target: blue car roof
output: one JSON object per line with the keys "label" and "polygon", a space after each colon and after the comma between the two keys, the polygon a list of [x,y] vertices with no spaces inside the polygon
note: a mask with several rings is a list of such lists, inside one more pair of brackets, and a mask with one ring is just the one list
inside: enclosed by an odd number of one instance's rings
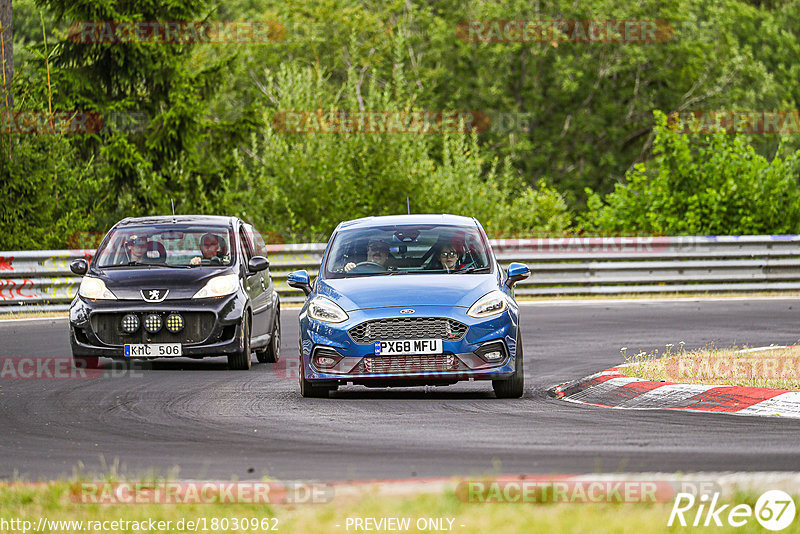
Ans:
{"label": "blue car roof", "polygon": [[474,218],[447,214],[409,214],[404,215],[394,215],[386,216],[368,217],[342,222],[338,225],[337,229],[367,228],[388,225],[417,224],[440,224],[462,226],[477,226],[477,222]]}

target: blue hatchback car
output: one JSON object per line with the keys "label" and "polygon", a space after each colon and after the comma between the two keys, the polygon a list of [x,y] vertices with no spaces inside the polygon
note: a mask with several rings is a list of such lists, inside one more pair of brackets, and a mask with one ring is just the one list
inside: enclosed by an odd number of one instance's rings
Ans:
{"label": "blue hatchback car", "polygon": [[531,274],[527,266],[513,262],[505,272],[493,256],[485,231],[476,219],[450,215],[404,215],[366,218],[340,223],[325,249],[318,278],[311,284],[307,271],[290,272],[288,285],[304,290],[307,298],[300,314],[300,390],[303,397],[325,397],[341,385],[350,384],[374,387],[437,385],[448,385],[463,380],[491,380],[497,398],[520,398],[524,384],[523,358],[518,308],[513,293],[513,285]]}

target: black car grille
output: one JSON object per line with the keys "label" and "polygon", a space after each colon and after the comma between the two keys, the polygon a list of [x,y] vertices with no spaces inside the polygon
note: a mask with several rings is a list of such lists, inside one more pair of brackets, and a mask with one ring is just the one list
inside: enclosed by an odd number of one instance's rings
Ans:
{"label": "black car grille", "polygon": [[[128,313],[96,313],[91,316],[90,321],[93,331],[102,342],[109,345],[121,345],[133,343],[180,343],[184,344],[201,342],[208,338],[211,333],[215,323],[215,314],[210,312],[178,312],[184,317],[184,328],[179,332],[172,334],[163,327],[154,334],[147,333],[140,325],[138,330],[132,334],[123,333],[120,326],[122,317]],[[165,322],[168,313],[158,312],[143,312],[138,314],[141,325],[144,321],[144,317],[150,313],[159,313]]]}
{"label": "black car grille", "polygon": [[429,373],[461,370],[460,360],[451,354],[449,355],[428,355],[406,356],[376,357],[364,357],[350,374],[410,373]]}
{"label": "black car grille", "polygon": [[348,332],[353,341],[358,344],[365,344],[377,341],[383,341],[413,339],[442,339],[448,341],[456,341],[463,338],[468,328],[466,325],[452,319],[432,317],[414,317],[412,318],[390,318],[367,321],[351,328]]}

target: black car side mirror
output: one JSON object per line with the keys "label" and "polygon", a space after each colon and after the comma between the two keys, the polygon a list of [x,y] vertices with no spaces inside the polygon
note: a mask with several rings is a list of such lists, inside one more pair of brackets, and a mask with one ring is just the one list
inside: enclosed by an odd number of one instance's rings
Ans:
{"label": "black car side mirror", "polygon": [[82,276],[86,274],[88,270],[88,263],[84,258],[74,260],[70,264],[70,269],[74,274]]}
{"label": "black car side mirror", "polygon": [[257,272],[265,270],[271,265],[268,259],[262,256],[253,256],[248,263],[248,267],[249,271],[253,272]]}

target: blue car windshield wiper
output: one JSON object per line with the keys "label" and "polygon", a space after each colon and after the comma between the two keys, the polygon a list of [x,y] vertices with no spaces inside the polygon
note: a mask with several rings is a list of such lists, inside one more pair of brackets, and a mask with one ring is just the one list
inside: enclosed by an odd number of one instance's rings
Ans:
{"label": "blue car windshield wiper", "polygon": [[489,266],[484,266],[486,267],[471,267],[463,270],[455,271],[454,275],[455,274],[468,274],[482,271],[487,273],[490,268]]}

